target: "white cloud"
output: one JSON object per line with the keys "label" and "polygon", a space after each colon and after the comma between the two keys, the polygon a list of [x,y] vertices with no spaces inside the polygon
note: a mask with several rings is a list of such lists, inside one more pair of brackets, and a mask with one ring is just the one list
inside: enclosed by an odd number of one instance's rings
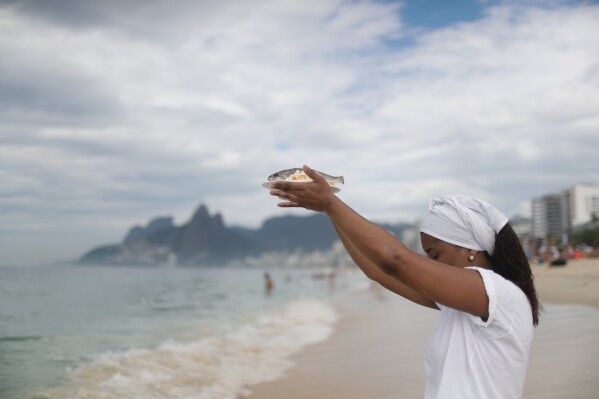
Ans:
{"label": "white cloud", "polygon": [[[344,174],[347,180],[341,197],[371,218],[393,221],[417,218],[425,208],[427,197],[453,192],[470,192],[496,203],[508,213],[522,211],[525,199],[581,181],[597,181],[598,159],[599,55],[596,50],[598,6],[556,6],[548,8],[510,3],[489,8],[483,19],[414,35],[400,18],[400,3],[327,1],[224,2],[212,8],[202,2],[178,2],[178,11],[164,10],[162,24],[153,34],[143,34],[161,17],[155,8],[142,9],[125,21],[110,18],[119,6],[110,2],[101,14],[82,6],[64,14],[46,10],[45,17],[0,7],[0,72],[11,78],[0,83],[11,90],[0,96],[0,133],[3,139],[0,149],[0,219],[6,232],[26,226],[85,234],[85,226],[102,225],[103,237],[112,229],[116,241],[125,233],[122,228],[159,214],[174,213],[182,223],[201,200],[224,214],[226,222],[257,226],[264,217],[283,213],[260,185],[270,172],[307,163],[331,174]],[[73,247],[74,254],[87,248]]]}

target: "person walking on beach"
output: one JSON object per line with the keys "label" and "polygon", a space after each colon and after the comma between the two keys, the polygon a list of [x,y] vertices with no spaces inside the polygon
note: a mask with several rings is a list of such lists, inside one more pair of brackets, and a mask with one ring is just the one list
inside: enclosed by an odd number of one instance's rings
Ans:
{"label": "person walking on beach", "polygon": [[304,172],[314,181],[302,183],[280,181],[273,184],[270,194],[281,198],[280,207],[300,207],[326,214],[351,257],[367,276],[391,291],[420,305],[440,310],[440,316],[428,342],[425,357],[426,384],[424,397],[428,399],[501,398],[518,398],[522,396],[533,331],[538,322],[541,306],[534,286],[532,272],[519,240],[504,214],[483,200],[467,196],[457,195],[434,198],[429,202],[429,213],[421,226],[421,241],[426,257],[411,250],[389,232],[364,218],[335,196],[325,179],[305,165]]}

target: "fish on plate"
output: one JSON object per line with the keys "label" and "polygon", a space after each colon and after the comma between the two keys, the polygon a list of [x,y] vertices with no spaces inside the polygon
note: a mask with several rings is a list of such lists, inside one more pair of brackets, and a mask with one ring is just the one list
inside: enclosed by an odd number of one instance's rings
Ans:
{"label": "fish on plate", "polygon": [[[306,175],[302,168],[290,168],[292,169],[287,169],[276,172],[270,175],[267,182],[263,183],[263,187],[271,189],[273,183],[279,181],[306,182],[313,181],[310,177]],[[339,188],[335,187],[335,183],[344,184],[344,176],[334,176],[315,170],[315,172],[322,176],[328,183],[332,188],[333,192],[340,192]]]}
{"label": "fish on plate", "polygon": [[[306,175],[302,168],[292,168],[279,171],[272,174],[268,177],[268,181],[302,181],[306,182],[313,181],[310,177]],[[328,174],[315,170],[315,172],[322,176],[331,185],[339,183],[340,184],[344,184],[344,176],[332,176]]]}

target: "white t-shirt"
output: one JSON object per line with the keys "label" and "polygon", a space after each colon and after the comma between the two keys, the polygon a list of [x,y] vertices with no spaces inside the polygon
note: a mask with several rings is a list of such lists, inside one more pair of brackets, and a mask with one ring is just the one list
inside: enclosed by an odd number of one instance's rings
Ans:
{"label": "white t-shirt", "polygon": [[490,399],[503,398],[508,399],[521,398],[523,390],[533,331],[531,308],[528,299],[519,287],[492,271],[477,267],[471,267],[479,272],[482,277],[489,302],[489,316],[486,322],[479,317],[437,304],[441,311],[440,316],[427,344],[425,359],[426,382],[425,399]]}

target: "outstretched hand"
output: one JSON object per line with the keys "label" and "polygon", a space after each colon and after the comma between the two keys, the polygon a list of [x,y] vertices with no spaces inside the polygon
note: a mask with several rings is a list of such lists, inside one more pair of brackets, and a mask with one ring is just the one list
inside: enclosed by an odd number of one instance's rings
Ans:
{"label": "outstretched hand", "polygon": [[305,174],[313,180],[312,182],[292,182],[282,181],[274,182],[270,194],[287,201],[276,204],[280,207],[300,207],[319,212],[326,212],[329,206],[333,203],[336,198],[328,182],[319,174],[305,165],[303,168]]}

